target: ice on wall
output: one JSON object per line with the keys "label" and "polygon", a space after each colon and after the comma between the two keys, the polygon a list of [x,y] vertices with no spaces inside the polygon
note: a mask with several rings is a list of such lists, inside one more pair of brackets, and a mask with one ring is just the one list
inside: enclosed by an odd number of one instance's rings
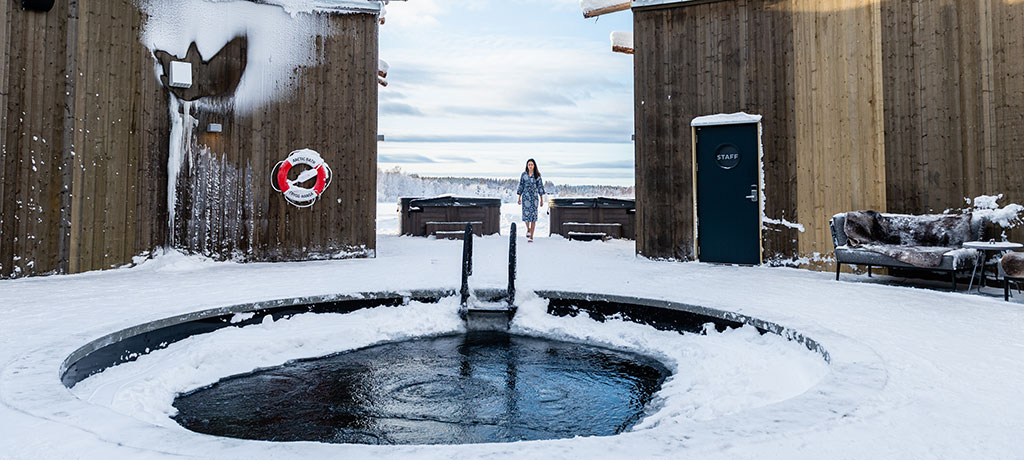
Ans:
{"label": "ice on wall", "polygon": [[184,57],[191,43],[195,42],[203,60],[209,60],[231,40],[243,35],[248,39],[247,66],[234,95],[235,110],[243,114],[260,107],[288,91],[295,71],[302,66],[313,64],[317,58],[315,42],[316,36],[331,34],[326,15],[312,13],[320,2],[305,0],[275,0],[280,5],[200,0],[142,0],[141,9],[148,17],[141,35],[141,42],[151,50],[162,50],[180,57]]}

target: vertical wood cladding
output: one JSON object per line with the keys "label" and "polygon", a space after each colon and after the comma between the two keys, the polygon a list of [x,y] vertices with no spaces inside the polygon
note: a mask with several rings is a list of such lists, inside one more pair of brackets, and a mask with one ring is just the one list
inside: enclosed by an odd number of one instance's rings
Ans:
{"label": "vertical wood cladding", "polygon": [[[950,0],[729,0],[634,10],[638,227],[637,252],[652,257],[692,258],[693,222],[689,120],[700,115],[741,111],[764,115],[766,217],[803,223],[807,232],[768,227],[765,232],[765,260],[831,253],[827,220],[834,213],[858,209],[921,213],[962,207],[964,197],[1004,192],[1004,202],[1024,202],[1024,33],[1024,3],[1001,0],[962,1]],[[1020,241],[1024,231],[1017,229],[1010,236]]]}
{"label": "vertical wood cladding", "polygon": [[45,13],[24,11],[5,1],[0,13],[4,18],[2,101],[5,113],[0,133],[4,159],[0,163],[0,221],[0,277],[48,273],[75,272],[114,267],[130,262],[132,257],[164,243],[166,232],[162,191],[166,189],[166,155],[168,134],[166,99],[154,74],[151,54],[137,39],[143,18],[131,0],[113,0],[101,2],[57,2],[53,10]]}
{"label": "vertical wood cladding", "polygon": [[50,13],[36,13],[23,11],[16,2],[4,1],[0,9],[4,21],[0,78],[0,104],[4,110],[0,131],[0,276],[54,272],[60,269],[60,259],[56,256],[62,248],[61,199],[64,192],[63,133],[72,127],[65,124],[65,82],[68,57],[65,52],[65,43],[68,35],[74,32],[68,28],[69,3],[60,1]]}
{"label": "vertical wood cladding", "polygon": [[[251,112],[236,111],[230,99],[214,95],[192,102],[190,116],[197,120],[177,188],[175,246],[214,257],[265,261],[314,259],[366,255],[375,248],[377,92],[377,17],[364,14],[322,15],[327,30],[315,40],[317,61],[297,71],[290,92]],[[307,148],[318,151],[334,172],[333,181],[313,207],[297,208],[286,203],[282,194],[273,190],[271,177],[274,166],[292,151]],[[247,40],[236,39],[196,72],[198,85],[203,86],[209,72],[225,75],[239,74],[245,63]],[[222,124],[223,132],[205,132],[210,123]]]}
{"label": "vertical wood cladding", "polygon": [[794,90],[791,96],[796,104],[796,166],[797,192],[794,197],[799,221],[804,223],[806,231],[799,234],[798,256],[830,253],[833,247],[828,221],[836,213],[862,209],[886,210],[881,53],[877,45],[881,32],[879,4],[874,0],[794,0],[789,3],[794,22]]}
{"label": "vertical wood cladding", "polygon": [[103,2],[85,1],[78,3],[76,39],[68,43],[75,48],[76,62],[72,86],[74,123],[70,162],[74,172],[72,183],[68,264],[68,271],[72,273],[120,266],[131,262],[132,257],[148,252],[164,244],[166,237],[166,160],[169,131],[166,91],[156,77],[151,52],[139,42],[140,29],[144,19],[132,0],[112,0]]}
{"label": "vertical wood cladding", "polygon": [[[1024,33],[1024,3],[987,0],[966,2],[954,0],[890,0],[882,4],[886,126],[886,163],[888,207],[895,212],[937,212],[962,206],[964,197],[1004,193],[1003,203],[1024,202]],[[1016,241],[1024,240],[1024,229],[1015,229],[1009,236]]]}

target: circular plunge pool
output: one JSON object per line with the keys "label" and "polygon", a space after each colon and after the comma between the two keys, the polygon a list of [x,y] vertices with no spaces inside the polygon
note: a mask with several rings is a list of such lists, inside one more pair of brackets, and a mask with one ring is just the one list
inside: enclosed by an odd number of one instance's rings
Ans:
{"label": "circular plunge pool", "polygon": [[474,332],[389,343],[225,378],[215,384],[176,397],[177,422],[192,431],[221,436],[259,440],[375,444],[453,444],[570,438],[574,436],[615,435],[628,429],[640,419],[647,404],[670,372],[661,363],[645,356],[581,344],[496,332]]}
{"label": "circular plunge pool", "polygon": [[[67,357],[60,369],[61,381],[79,397],[163,427],[167,420],[195,432],[245,439],[374,444],[456,444],[616,435],[633,429],[650,418],[675,420],[697,410],[714,415],[783,400],[799,395],[824,376],[830,354],[813,340],[776,324],[730,312],[659,300],[572,292],[542,291],[516,314],[515,336],[504,332],[466,332],[457,314],[458,303],[452,292],[438,290],[402,295],[386,293],[284,299],[204,310],[134,326],[93,340]],[[744,334],[721,336],[705,352],[699,335],[678,332],[707,332],[710,323],[719,333],[749,325]],[[675,375],[654,358],[621,350],[646,349],[689,371]],[[655,397],[675,402],[674,410],[644,408]],[[803,345],[792,349],[777,341],[760,339],[759,332]],[[615,350],[578,342],[617,344]],[[136,360],[146,360],[144,365],[120,366]],[[480,299],[498,294],[478,290]],[[293,354],[321,357],[295,360]],[[720,393],[732,395],[718,405]],[[210,382],[198,389],[193,382]]]}

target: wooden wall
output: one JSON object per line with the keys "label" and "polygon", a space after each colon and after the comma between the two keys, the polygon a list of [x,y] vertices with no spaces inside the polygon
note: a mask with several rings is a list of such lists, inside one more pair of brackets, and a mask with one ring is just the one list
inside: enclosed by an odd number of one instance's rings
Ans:
{"label": "wooden wall", "polygon": [[[231,99],[214,93],[191,104],[190,116],[197,120],[178,182],[174,246],[213,257],[257,261],[302,260],[370,255],[375,247],[377,94],[378,37],[376,16],[364,14],[337,14],[321,16],[327,28],[316,42],[317,61],[295,73],[292,90],[255,111],[246,113],[236,110]],[[308,147],[320,153],[334,172],[333,181],[313,207],[301,209],[287,203],[282,194],[272,188],[271,176],[274,166],[292,151]],[[210,80],[209,74],[240,76],[245,63],[247,40],[234,40],[215,57],[197,67],[196,79],[199,86]],[[208,133],[205,129],[211,122],[223,125],[222,133]]]}
{"label": "wooden wall", "polygon": [[1024,23],[1022,2],[935,0],[727,0],[634,10],[638,227],[637,248],[640,255],[692,259],[693,227],[690,120],[699,115],[741,111],[763,115],[766,216],[804,224],[806,233],[770,225],[764,233],[765,261],[830,254],[832,247],[827,221],[835,213],[858,209],[919,213],[962,207],[964,197],[1006,192],[1005,202],[1024,202],[1024,143],[1024,40],[1019,32]]}
{"label": "wooden wall", "polygon": [[57,271],[60,267],[57,258],[44,256],[60,251],[62,189],[63,183],[63,137],[65,130],[64,98],[66,65],[65,42],[69,33],[67,21],[68,5],[61,1],[49,15],[22,12],[18,3],[5,0],[0,3],[0,16],[4,18],[0,66],[0,105],[4,111],[0,133],[0,211],[0,276]]}
{"label": "wooden wall", "polygon": [[69,16],[69,23],[78,27],[73,41],[69,38],[69,50],[74,45],[76,60],[70,86],[73,94],[74,126],[70,148],[75,154],[67,160],[73,165],[70,206],[70,228],[67,272],[73,273],[120,266],[131,262],[134,256],[148,253],[166,242],[167,147],[169,139],[169,128],[166,91],[155,75],[152,54],[138,39],[144,18],[132,0],[111,0],[102,2],[84,1],[77,3],[77,16]]}
{"label": "wooden wall", "polygon": [[[828,222],[835,213],[861,209],[886,210],[883,108],[882,101],[882,62],[878,39],[881,33],[880,7],[876,0],[792,0],[789,5],[794,21],[794,83],[792,97],[795,102],[796,154],[796,195],[797,221],[803,223],[806,231],[798,234],[798,251],[790,257],[831,253],[833,246]],[[768,187],[768,202],[777,199]]]}
{"label": "wooden wall", "polygon": [[[58,1],[50,13],[23,11],[16,0],[2,0],[0,39],[0,152],[0,278],[50,273],[72,273],[121,266],[168,244],[190,251],[245,260],[294,260],[344,255],[349,250],[373,250],[375,209],[377,24],[375,15],[331,15],[328,32],[317,38],[318,64],[296,70],[294,78],[301,90],[250,114],[235,114],[229,103],[194,103],[192,115],[201,122],[222,122],[225,132],[216,135],[197,131],[189,143],[192,163],[179,178],[176,213],[182,217],[172,239],[168,226],[168,158],[171,123],[169,92],[157,76],[155,55],[140,43],[139,32],[146,19],[133,0]],[[291,207],[269,187],[269,170],[292,150],[309,147],[322,153],[337,174],[319,204],[308,210]],[[225,52],[244,67],[243,40],[232,43]],[[215,69],[222,76],[228,67]]]}
{"label": "wooden wall", "polygon": [[[964,197],[1004,193],[1003,203],[1024,203],[1024,32],[1024,2],[937,0],[890,0],[882,4],[886,127],[885,140],[888,208],[896,212],[941,211],[962,206]],[[1012,241],[1024,241],[1024,229],[1019,228],[1010,233]]]}
{"label": "wooden wall", "polygon": [[[765,185],[767,215],[792,221],[799,220],[796,204],[796,102],[793,97],[794,45],[793,19],[782,2],[725,1],[672,8],[634,10],[634,34],[637,230],[637,252],[647,257],[693,259],[693,204],[691,119],[701,115],[744,111],[764,115]],[[792,230],[765,231],[766,255],[795,253],[796,236]]]}
{"label": "wooden wall", "polygon": [[5,117],[0,125],[0,146],[4,150],[0,168],[0,277],[60,272],[75,272],[118,266],[131,261],[132,256],[152,250],[164,240],[159,193],[166,163],[167,124],[166,110],[149,54],[137,39],[142,18],[131,0],[116,0],[101,2],[57,2],[49,13],[22,11],[18,2],[1,1],[0,14],[4,21],[0,82]]}

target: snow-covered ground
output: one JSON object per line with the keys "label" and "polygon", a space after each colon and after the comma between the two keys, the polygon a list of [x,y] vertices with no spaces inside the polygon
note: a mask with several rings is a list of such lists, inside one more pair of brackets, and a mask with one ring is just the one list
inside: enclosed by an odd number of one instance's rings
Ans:
{"label": "snow-covered ground", "polygon": [[[570,242],[539,229],[536,243],[519,245],[519,286],[524,304],[516,324],[520,331],[586,340],[645,351],[663,359],[675,372],[648,416],[634,431],[617,436],[502,444],[451,446],[365,446],[245,441],[195,434],[153,418],[173,391],[249,367],[262,356],[269,362],[300,356],[313,356],[373,341],[458,330],[451,303],[368,310],[351,315],[299,316],[290,320],[225,330],[188,340],[111,371],[109,382],[68,390],[59,382],[58,367],[69,354],[89,341],[127,327],[188,312],[242,303],[295,297],[408,289],[457,288],[462,242],[380,234],[375,259],[269,264],[217,263],[171,253],[131,269],[0,281],[0,458],[322,458],[326,457],[679,458],[1023,458],[1024,448],[1016,438],[1024,429],[1024,401],[1019,388],[1024,376],[1024,295],[1006,303],[999,297],[897,286],[847,274],[837,283],[832,274],[782,268],[755,268],[652,261],[636,257],[631,241]],[[780,324],[818,341],[830,353],[831,363],[780,339],[743,330],[705,336],[680,336],[637,325],[548,317],[528,292],[542,289],[587,292],[670,300],[736,312]],[[478,288],[505,286],[506,236],[477,238],[473,283]],[[380,232],[398,228],[393,204],[381,204]],[[515,219],[519,208],[512,206],[501,213]]]}

